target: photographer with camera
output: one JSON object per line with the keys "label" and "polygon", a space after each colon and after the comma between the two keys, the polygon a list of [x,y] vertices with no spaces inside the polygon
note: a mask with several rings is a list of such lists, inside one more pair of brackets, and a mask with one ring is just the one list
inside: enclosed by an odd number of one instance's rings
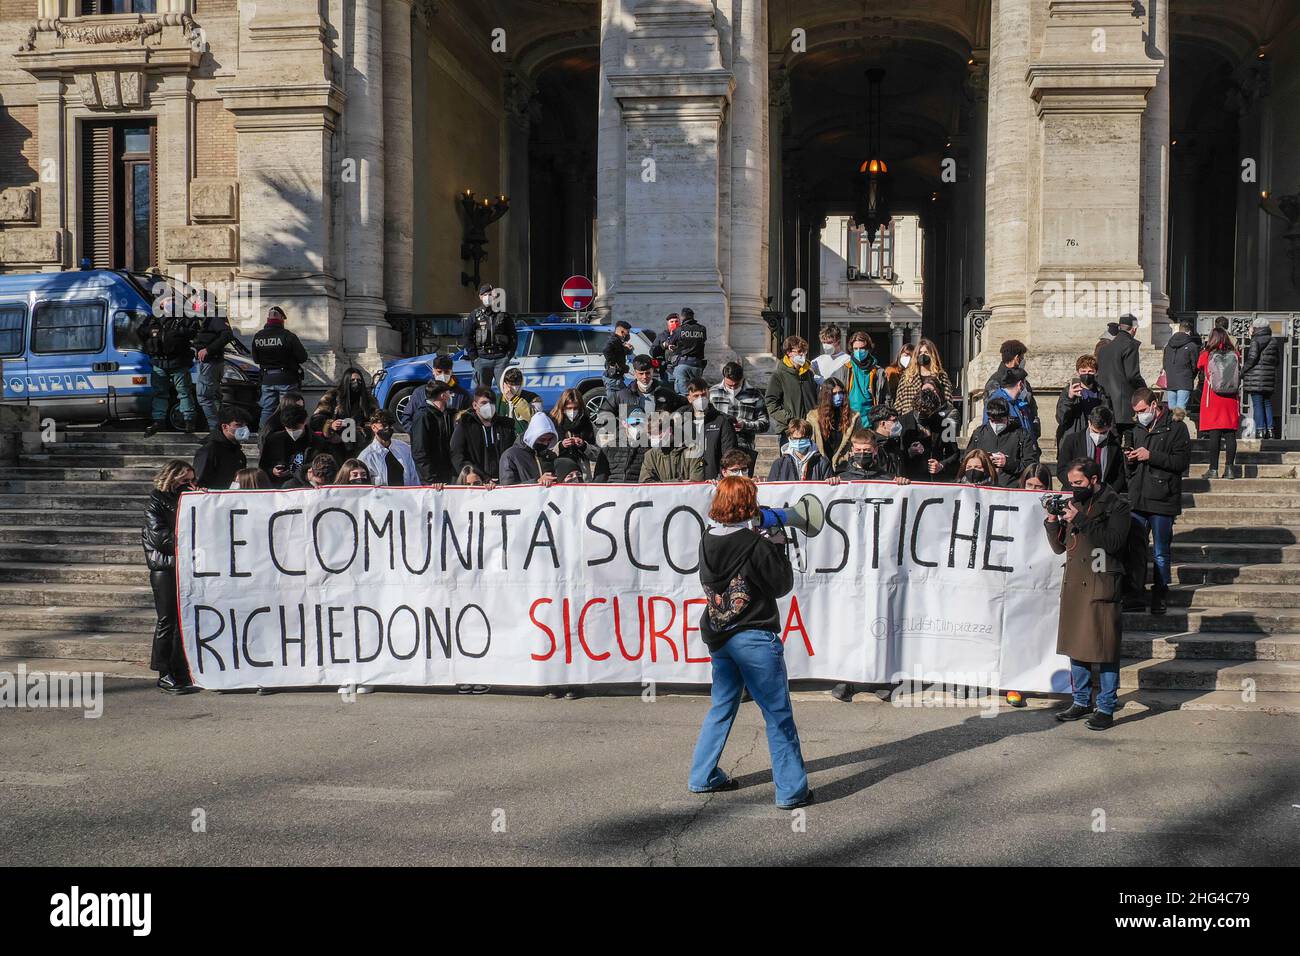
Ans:
{"label": "photographer with camera", "polygon": [[145,430],[145,436],[151,436],[168,427],[170,389],[175,388],[186,434],[193,434],[195,429],[195,400],[191,369],[193,361],[193,340],[200,327],[200,322],[184,316],[181,306],[173,297],[160,302],[146,325],[143,350],[150,358],[152,366],[151,384],[152,390],[151,423]]}
{"label": "photographer with camera", "polygon": [[[1102,484],[1100,466],[1092,459],[1080,458],[1069,463],[1067,477],[1071,496],[1045,495],[1042,500],[1047,514],[1044,525],[1049,545],[1055,553],[1066,555],[1058,628],[1057,653],[1070,657],[1073,703],[1055,716],[1058,721],[1073,721],[1087,717],[1089,730],[1105,730],[1112,726],[1119,685],[1119,662],[1122,637],[1122,580],[1131,519],[1129,504],[1117,491]],[[1100,682],[1095,709],[1091,701],[1091,666],[1100,665]]]}
{"label": "photographer with camera", "polygon": [[707,604],[700,621],[700,632],[712,658],[711,708],[705,718],[695,747],[687,789],[700,794],[738,789],[738,783],[719,768],[718,763],[737,714],[744,688],[748,688],[765,718],[778,808],[791,809],[812,803],[789,691],[778,601],[793,588],[793,568],[783,546],[753,527],[760,516],[755,482],[744,477],[725,477],[719,481],[709,513],[711,522],[702,538],[699,556],[700,578]]}

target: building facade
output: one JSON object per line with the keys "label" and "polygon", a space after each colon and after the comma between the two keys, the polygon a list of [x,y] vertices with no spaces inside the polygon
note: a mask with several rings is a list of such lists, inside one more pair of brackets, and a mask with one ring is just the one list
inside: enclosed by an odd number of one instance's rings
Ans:
{"label": "building facade", "polygon": [[[1035,377],[1062,380],[1115,314],[1132,310],[1144,320],[1138,337],[1161,345],[1172,312],[1300,310],[1300,19],[1294,0],[611,0],[0,0],[0,270],[7,272],[99,266],[158,269],[197,283],[253,285],[261,302],[282,304],[327,378],[348,361],[374,368],[398,351],[401,316],[463,313],[475,304],[461,194],[508,198],[509,212],[488,227],[481,277],[502,287],[512,312],[558,311],[560,282],[573,273],[593,276],[599,313],[653,328],[687,304],[710,329],[712,359],[742,358],[760,375],[770,366],[774,339],[793,330],[808,333],[852,302],[854,282],[824,284],[827,254],[862,203],[862,164],[874,150],[887,162],[895,237],[916,236],[921,274],[891,336],[922,334],[941,343],[949,366],[962,366],[963,325],[972,308],[988,310],[967,380],[982,381],[1002,338],[1022,338],[1035,354]],[[880,78],[874,99],[864,76]]]}

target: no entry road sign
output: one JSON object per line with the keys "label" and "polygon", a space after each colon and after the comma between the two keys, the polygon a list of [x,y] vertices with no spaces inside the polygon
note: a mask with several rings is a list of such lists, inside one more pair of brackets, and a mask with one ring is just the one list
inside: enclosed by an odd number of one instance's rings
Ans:
{"label": "no entry road sign", "polygon": [[580,312],[589,307],[594,299],[594,287],[588,278],[581,276],[572,276],[563,283],[561,291],[562,299],[566,307]]}

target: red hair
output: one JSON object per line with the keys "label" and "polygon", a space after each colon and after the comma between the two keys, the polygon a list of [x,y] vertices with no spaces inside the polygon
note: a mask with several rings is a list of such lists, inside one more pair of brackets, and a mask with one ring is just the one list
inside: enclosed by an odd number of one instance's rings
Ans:
{"label": "red hair", "polygon": [[753,518],[758,512],[756,483],[745,477],[724,477],[718,484],[709,513],[710,519],[723,524],[736,524]]}

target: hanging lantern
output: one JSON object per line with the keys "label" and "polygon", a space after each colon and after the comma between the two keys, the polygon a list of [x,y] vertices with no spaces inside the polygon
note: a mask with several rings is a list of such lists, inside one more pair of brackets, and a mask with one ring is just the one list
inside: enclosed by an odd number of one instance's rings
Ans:
{"label": "hanging lantern", "polygon": [[873,69],[866,72],[868,83],[866,124],[868,158],[860,165],[857,201],[853,218],[857,227],[865,231],[869,243],[873,242],[880,229],[888,225],[891,219],[889,170],[886,162],[881,157],[881,121],[880,88],[884,70]]}

